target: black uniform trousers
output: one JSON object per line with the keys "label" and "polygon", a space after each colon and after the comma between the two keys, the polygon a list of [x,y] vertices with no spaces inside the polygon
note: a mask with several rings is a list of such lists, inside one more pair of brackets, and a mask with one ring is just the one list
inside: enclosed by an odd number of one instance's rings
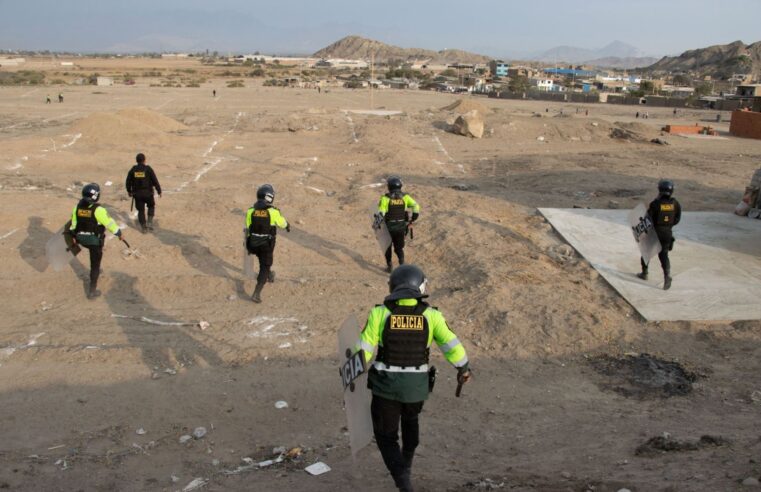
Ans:
{"label": "black uniform trousers", "polygon": [[[656,227],[655,230],[661,245],[661,251],[657,254],[665,276],[670,276],[670,265],[669,252],[673,247],[674,240],[671,227]],[[644,263],[644,259],[641,258],[642,271],[646,273],[648,272],[648,265]]]}
{"label": "black uniform trousers", "polygon": [[404,254],[405,240],[406,228],[399,231],[389,231],[392,241],[392,245],[389,246],[385,253],[385,257],[387,264],[391,264],[392,260],[392,246],[400,265],[404,263]]}
{"label": "black uniform trousers", "polygon": [[[373,395],[371,405],[371,412],[375,439],[385,464],[398,486],[400,485],[406,473],[408,478],[415,450],[419,443],[419,424],[418,417],[425,402],[405,403]],[[402,448],[399,445],[399,427],[401,419]]]}
{"label": "black uniform trousers", "polygon": [[145,210],[147,205],[148,218],[153,219],[155,212],[155,200],[153,194],[142,194],[139,192],[134,195],[135,203],[137,210],[139,223],[144,227],[146,224],[146,219]]}
{"label": "black uniform trousers", "polygon": [[103,255],[103,244],[95,246],[83,246],[89,251],[90,261],[90,289],[94,290],[96,287],[100,272],[100,267]]}
{"label": "black uniform trousers", "polygon": [[253,248],[249,252],[257,256],[259,264],[259,271],[257,277],[257,284],[265,284],[269,278],[270,272],[274,259],[274,251],[276,240],[274,236],[271,241],[267,244]]}

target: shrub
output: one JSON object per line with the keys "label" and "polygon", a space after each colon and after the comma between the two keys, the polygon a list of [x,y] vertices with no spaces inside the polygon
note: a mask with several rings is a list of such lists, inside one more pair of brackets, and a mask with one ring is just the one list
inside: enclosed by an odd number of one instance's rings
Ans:
{"label": "shrub", "polygon": [[241,80],[232,80],[227,82],[227,87],[230,88],[241,88],[245,87],[243,81]]}

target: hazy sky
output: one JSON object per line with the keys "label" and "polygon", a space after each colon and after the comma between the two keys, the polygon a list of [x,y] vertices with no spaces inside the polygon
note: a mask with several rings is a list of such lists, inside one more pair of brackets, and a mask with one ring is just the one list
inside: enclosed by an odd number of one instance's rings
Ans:
{"label": "hazy sky", "polygon": [[620,0],[547,0],[541,1],[483,0],[463,1],[443,0],[352,0],[271,0],[267,2],[234,0],[0,0],[0,49],[40,49],[82,51],[152,51],[217,50],[221,52],[311,53],[346,35],[357,34],[400,46],[436,49],[459,48],[494,56],[539,52],[560,45],[594,49],[618,39],[634,46],[647,55],[678,54],[685,50],[740,40],[749,43],[761,40],[761,0]]}

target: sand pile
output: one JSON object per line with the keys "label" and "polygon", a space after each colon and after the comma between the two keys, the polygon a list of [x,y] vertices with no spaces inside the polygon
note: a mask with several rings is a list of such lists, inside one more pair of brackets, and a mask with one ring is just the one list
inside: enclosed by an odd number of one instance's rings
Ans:
{"label": "sand pile", "polygon": [[143,108],[127,108],[114,113],[110,112],[101,112],[93,113],[73,124],[70,130],[71,134],[82,134],[82,142],[94,144],[109,144],[133,142],[138,139],[140,143],[162,143],[171,139],[169,133],[189,129],[184,124],[149,109]]}
{"label": "sand pile", "polygon": [[490,113],[490,109],[478,102],[470,99],[460,99],[447,106],[440,108],[441,111],[451,111],[455,112],[459,114],[463,114],[473,110],[477,110],[483,115]]}

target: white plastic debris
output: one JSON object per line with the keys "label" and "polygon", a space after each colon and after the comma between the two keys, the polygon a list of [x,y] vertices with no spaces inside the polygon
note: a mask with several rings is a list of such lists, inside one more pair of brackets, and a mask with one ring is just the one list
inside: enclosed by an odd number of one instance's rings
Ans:
{"label": "white plastic debris", "polygon": [[258,467],[261,468],[267,467],[273,464],[275,462],[272,460],[266,460],[258,463]]}
{"label": "white plastic debris", "polygon": [[107,181],[103,184],[108,187],[112,186],[112,181]]}
{"label": "white plastic debris", "polygon": [[279,446],[281,447],[274,447],[272,451],[273,455],[276,454],[283,454],[286,452],[286,448],[283,446]]}
{"label": "white plastic debris", "polygon": [[172,483],[177,483],[180,479],[180,478],[174,475],[171,475],[171,479]]}
{"label": "white plastic debris", "polygon": [[275,408],[277,409],[281,409],[288,408],[288,404],[286,401],[280,400],[275,403]]}
{"label": "white plastic debris", "polygon": [[195,439],[199,439],[203,438],[206,434],[208,430],[204,427],[200,426],[200,427],[195,428],[192,434]]}
{"label": "white plastic debris", "polygon": [[187,485],[181,490],[184,492],[188,492],[199,489],[206,485],[208,482],[208,480],[198,477],[200,478],[196,478]]}
{"label": "white plastic debris", "polygon": [[199,326],[201,330],[205,330],[209,328],[210,327],[210,323],[206,321],[202,320],[200,322],[199,320],[198,326]]}
{"label": "white plastic debris", "polygon": [[184,444],[186,443],[192,439],[192,436],[185,434],[187,435],[183,435],[179,438],[179,442],[180,444]]}
{"label": "white plastic debris", "polygon": [[144,428],[140,428],[136,430],[136,434],[140,435],[144,435],[146,434],[146,430]]}
{"label": "white plastic debris", "polygon": [[314,476],[320,475],[331,471],[331,468],[323,462],[317,462],[305,468],[305,471]]}

